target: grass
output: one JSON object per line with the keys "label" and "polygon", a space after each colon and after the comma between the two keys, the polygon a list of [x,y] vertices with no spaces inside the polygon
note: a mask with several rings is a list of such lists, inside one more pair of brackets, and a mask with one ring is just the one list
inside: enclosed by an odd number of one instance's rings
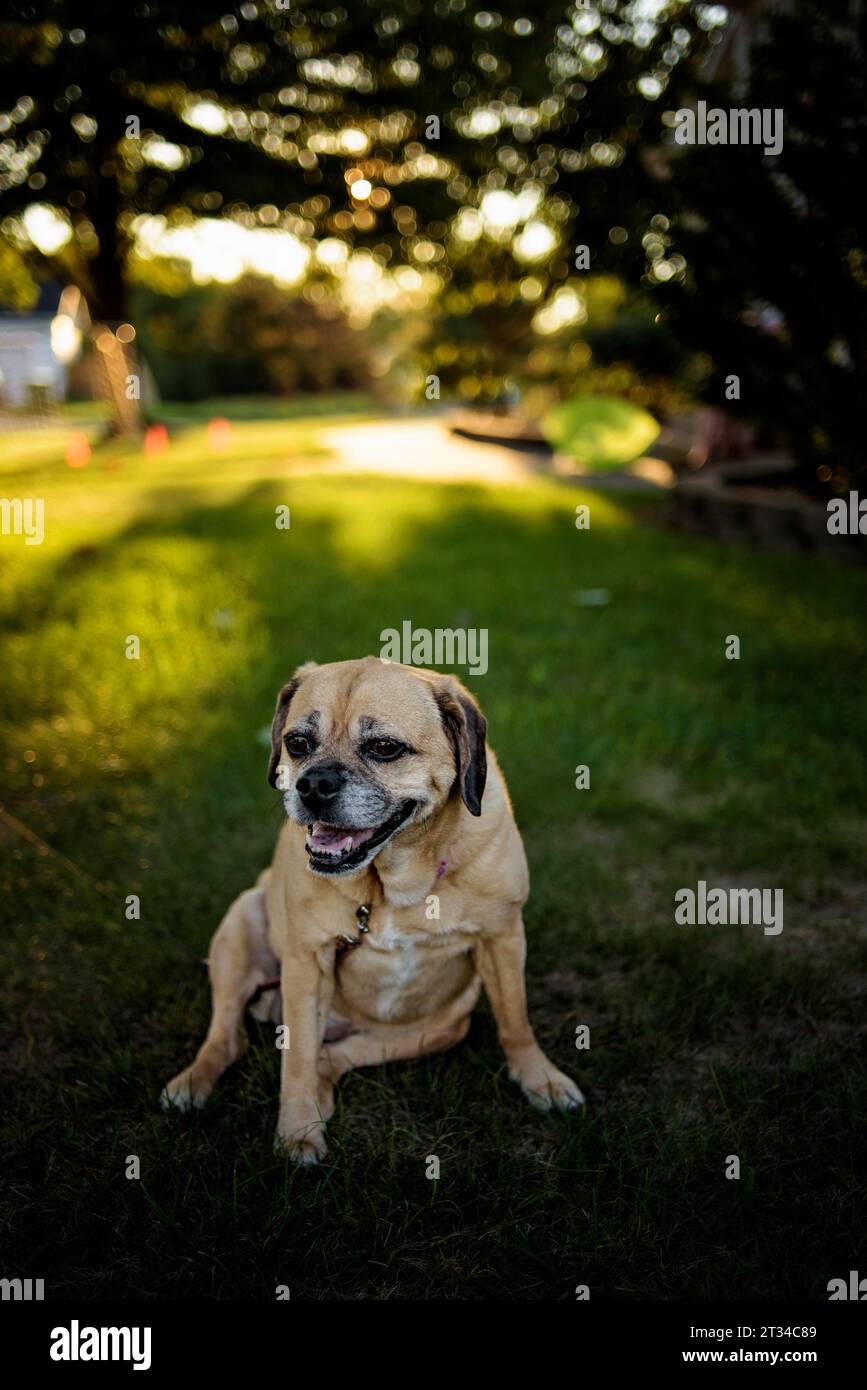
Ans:
{"label": "grass", "polygon": [[[210,456],[203,429],[190,428],[161,459],[106,445],[83,471],[64,467],[62,437],[9,441],[2,495],[45,497],[46,543],[0,536],[4,698],[0,743],[6,821],[0,822],[4,1017],[4,1274],[45,1278],[48,1296],[273,1298],[277,1284],[304,1298],[572,1299],[580,1282],[599,1297],[824,1297],[827,1281],[857,1267],[864,1227],[865,732],[863,620],[867,575],[831,561],[754,553],[670,534],[646,498],[588,496],[546,480],[500,490],[301,473],[318,451],[315,420],[237,425],[228,454]],[[353,1074],[341,1085],[326,1164],[300,1173],[272,1155],[279,1064],[266,1032],[200,1116],[165,1117],[155,1103],[160,1085],[192,1056],[208,1021],[207,981],[195,962],[228,902],[268,860],[281,816],[266,782],[263,737],[278,686],[302,659],[333,660],[379,650],[379,632],[410,618],[417,627],[488,627],[490,673],[470,682],[487,713],[526,842],[534,886],[527,912],[530,1012],[544,1047],[582,1086],[590,1103],[582,1119],[539,1117],[507,1080],[488,1007],[481,1007],[465,1044],[445,1056]],[[674,892],[699,880],[785,888],[785,931],[773,939],[754,927],[675,927]],[[608,589],[610,604],[585,608],[580,590]],[[590,501],[591,529],[574,529],[576,501]],[[291,531],[274,529],[276,505],[291,505]],[[47,852],[9,827],[9,816],[52,848]],[[127,895],[141,897],[141,921],[125,920]],[[727,635],[740,635],[741,660],[724,659]],[[591,789],[575,790],[576,765],[590,765]],[[575,1028],[590,1026],[590,1051],[575,1051]],[[740,1181],[724,1178],[729,1154],[741,1157]],[[140,660],[125,659],[127,636],[140,637]],[[431,1154],[440,1157],[439,1181],[424,1177]],[[140,1181],[125,1177],[130,1155],[140,1158]]]}
{"label": "grass", "polygon": [[243,396],[212,397],[205,400],[159,403],[152,412],[159,418],[205,422],[215,417],[224,417],[234,421],[251,421],[265,419],[293,420],[326,417],[330,420],[336,413],[343,415],[366,415],[379,413],[373,398],[366,392],[345,391],[340,393],[307,394],[299,397]]}
{"label": "grass", "polygon": [[[267,419],[290,420],[323,416],[378,413],[372,397],[366,392],[343,391],[284,398],[258,395],[211,397],[204,400],[182,401],[159,401],[149,411],[154,418],[176,422],[206,422],[215,417],[224,417],[234,421],[251,421]],[[84,400],[66,402],[57,410],[73,424],[77,422],[108,421],[111,411],[110,403]],[[6,411],[5,418],[11,427],[17,415],[27,415],[31,413],[27,406]]]}

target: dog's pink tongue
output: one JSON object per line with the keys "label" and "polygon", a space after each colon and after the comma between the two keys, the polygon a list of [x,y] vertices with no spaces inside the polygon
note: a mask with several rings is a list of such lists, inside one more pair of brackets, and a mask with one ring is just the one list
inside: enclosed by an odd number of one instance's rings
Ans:
{"label": "dog's pink tongue", "polygon": [[317,821],[313,826],[310,837],[310,845],[312,849],[325,853],[338,854],[350,851],[373,836],[373,829],[355,830],[327,825]]}

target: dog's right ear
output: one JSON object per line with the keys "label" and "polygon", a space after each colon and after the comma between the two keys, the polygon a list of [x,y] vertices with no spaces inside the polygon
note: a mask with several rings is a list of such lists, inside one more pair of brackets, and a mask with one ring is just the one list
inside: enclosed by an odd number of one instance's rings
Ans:
{"label": "dog's right ear", "polygon": [[271,752],[268,768],[267,779],[270,786],[277,787],[277,768],[281,759],[283,730],[289,705],[303,678],[308,672],[316,668],[317,663],[311,661],[304,664],[297,669],[292,678],[280,690],[271,729]]}

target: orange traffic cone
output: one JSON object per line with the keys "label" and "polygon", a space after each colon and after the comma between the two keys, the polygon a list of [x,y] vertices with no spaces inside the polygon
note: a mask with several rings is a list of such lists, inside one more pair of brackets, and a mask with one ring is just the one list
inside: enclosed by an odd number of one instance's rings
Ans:
{"label": "orange traffic cone", "polygon": [[72,468],[78,468],[86,466],[91,458],[91,447],[87,435],[83,432],[73,432],[68,439],[66,447],[66,464]]}
{"label": "orange traffic cone", "polygon": [[208,424],[208,441],[212,452],[220,452],[228,448],[231,440],[231,423],[226,417],[214,417]]}
{"label": "orange traffic cone", "polygon": [[147,428],[144,438],[144,452],[146,456],[151,457],[157,456],[166,452],[169,444],[168,434],[165,424],[154,424]]}

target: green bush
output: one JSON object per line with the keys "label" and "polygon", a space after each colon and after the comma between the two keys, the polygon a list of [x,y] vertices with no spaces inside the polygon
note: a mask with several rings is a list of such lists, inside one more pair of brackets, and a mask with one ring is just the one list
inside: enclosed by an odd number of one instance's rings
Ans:
{"label": "green bush", "polygon": [[649,413],[627,401],[612,397],[581,395],[570,398],[549,412],[543,419],[542,426],[546,438],[557,449],[568,454],[591,469],[602,471],[624,467],[642,455],[658,435],[660,427]]}

